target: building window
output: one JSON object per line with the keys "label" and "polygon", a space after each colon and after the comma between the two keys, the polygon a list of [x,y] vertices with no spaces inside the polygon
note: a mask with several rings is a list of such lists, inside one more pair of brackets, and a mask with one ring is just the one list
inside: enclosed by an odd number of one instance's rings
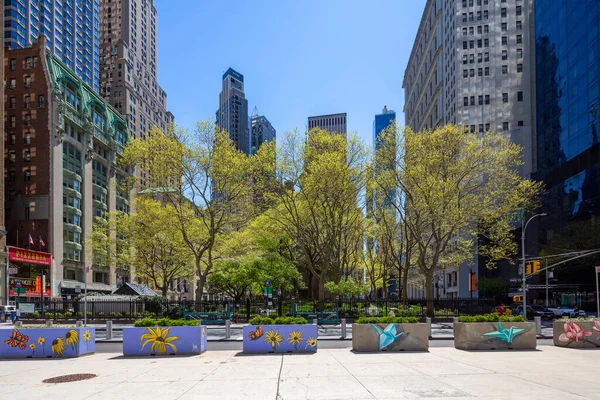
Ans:
{"label": "building window", "polygon": [[509,129],[509,122],[504,122],[503,121],[502,126],[503,131],[508,131]]}
{"label": "building window", "polygon": [[523,69],[523,64],[519,63],[517,65],[517,73],[522,73]]}
{"label": "building window", "polygon": [[479,95],[478,98],[478,105],[483,105],[483,95]]}
{"label": "building window", "polygon": [[501,16],[502,18],[506,18],[507,16],[507,9],[505,8],[501,8]]}
{"label": "building window", "polygon": [[15,78],[11,78],[10,81],[10,89],[15,89],[16,87],[16,80]]}
{"label": "building window", "polygon": [[507,74],[508,72],[508,66],[506,65],[502,65],[502,74]]}
{"label": "building window", "polygon": [[488,19],[488,10],[484,10],[483,15],[483,19],[486,20]]}
{"label": "building window", "polygon": [[16,98],[13,96],[12,95],[9,99],[9,108],[14,109],[16,106]]}
{"label": "building window", "polygon": [[32,65],[31,61],[31,57],[26,57],[25,60],[25,69],[30,69]]}
{"label": "building window", "polygon": [[474,54],[470,54],[469,57],[469,62],[470,64],[474,64],[475,61]]}
{"label": "building window", "polygon": [[521,16],[522,14],[522,6],[517,6],[516,9],[516,16]]}
{"label": "building window", "polygon": [[479,132],[482,133],[484,132],[484,126],[483,124],[479,124]]}
{"label": "building window", "polygon": [[464,97],[463,100],[463,104],[464,106],[468,106],[469,105],[469,101],[468,97]]}
{"label": "building window", "polygon": [[45,106],[45,99],[44,95],[39,95],[38,98],[38,107],[40,108],[44,108]]}
{"label": "building window", "polygon": [[516,36],[516,43],[518,44],[522,44],[523,40],[522,35],[521,36],[520,34]]}
{"label": "building window", "polygon": [[469,12],[469,21],[473,21],[474,20],[474,16],[473,12]]}
{"label": "building window", "polygon": [[501,23],[501,30],[502,32],[506,32],[507,30],[507,24],[508,23],[505,22]]}
{"label": "building window", "polygon": [[27,131],[24,135],[24,144],[29,145],[31,144],[31,134],[28,132]]}
{"label": "building window", "polygon": [[516,20],[516,29],[518,30],[522,30],[522,21],[518,20],[517,22]]}
{"label": "building window", "polygon": [[475,96],[470,96],[470,105],[473,106],[475,105]]}
{"label": "building window", "polygon": [[475,71],[474,69],[470,69],[470,77],[474,77],[475,75]]}
{"label": "building window", "polygon": [[484,33],[487,34],[489,33],[489,25],[484,25],[483,27],[484,29]]}
{"label": "building window", "polygon": [[502,50],[502,60],[507,60],[508,56],[508,54],[507,50]]}
{"label": "building window", "polygon": [[508,93],[503,93],[502,96],[503,103],[508,103]]}
{"label": "building window", "polygon": [[523,101],[523,93],[524,92],[521,91],[517,92],[517,101]]}
{"label": "building window", "polygon": [[29,109],[30,107],[30,102],[31,104],[30,97],[28,94],[26,97],[25,95],[24,103],[24,107],[25,109]]}
{"label": "building window", "polygon": [[485,104],[488,105],[490,104],[490,95],[485,95]]}
{"label": "building window", "polygon": [[477,62],[480,63],[483,61],[483,55],[482,53],[478,53],[477,58]]}
{"label": "building window", "polygon": [[474,35],[474,27],[470,26],[472,27],[469,27],[469,33],[470,35]]}
{"label": "building window", "polygon": [[478,34],[482,34],[482,27],[483,26],[479,25],[477,27],[477,32]]}
{"label": "building window", "polygon": [[484,70],[484,76],[489,76],[489,67],[485,67]]}
{"label": "building window", "polygon": [[520,127],[524,126],[524,121],[520,120],[518,122],[518,126],[520,126]]}
{"label": "building window", "polygon": [[503,45],[507,45],[507,38],[506,36],[502,36],[501,40],[502,44]]}
{"label": "building window", "polygon": [[24,122],[25,126],[30,126],[31,124],[31,116],[30,114],[26,114],[24,118]]}
{"label": "building window", "polygon": [[10,118],[10,127],[12,128],[16,128],[16,117],[15,115],[11,115]]}
{"label": "building window", "polygon": [[31,181],[31,173],[30,169],[28,169],[24,171],[24,180],[27,182]]}
{"label": "building window", "polygon": [[491,124],[487,123],[485,125],[485,131],[489,131],[490,129],[490,125]]}
{"label": "building window", "polygon": [[14,58],[10,60],[10,70],[14,71],[15,69],[16,71],[16,64],[17,66],[16,59],[15,60]]}
{"label": "building window", "polygon": [[481,11],[477,11],[476,14],[476,18],[479,22],[482,18],[482,13]]}
{"label": "building window", "polygon": [[14,150],[10,150],[12,151],[9,151],[9,161],[13,163],[16,162],[16,152]]}
{"label": "building window", "polygon": [[478,39],[477,43],[477,47],[480,48],[482,48],[483,47],[483,43],[482,39]]}
{"label": "building window", "polygon": [[490,53],[486,52],[484,54],[484,62],[489,62],[489,54]]}
{"label": "building window", "polygon": [[483,75],[483,70],[482,68],[478,68],[478,77],[484,76]]}
{"label": "building window", "polygon": [[467,22],[467,15],[468,14],[464,13],[462,15],[462,22]]}
{"label": "building window", "polygon": [[487,39],[484,39],[484,47],[487,47],[485,48],[489,47],[489,39],[485,38]]}
{"label": "building window", "polygon": [[463,48],[465,51],[468,47],[468,43],[467,41],[463,41]]}
{"label": "building window", "polygon": [[34,56],[33,59],[33,68],[36,68],[37,66],[38,60],[38,56]]}
{"label": "building window", "polygon": [[31,78],[30,76],[26,76],[25,79],[25,87],[27,88],[31,87]]}
{"label": "building window", "polygon": [[474,40],[470,40],[469,43],[469,48],[472,49],[474,48]]}
{"label": "building window", "polygon": [[30,150],[25,150],[25,162],[31,162],[31,154]]}
{"label": "building window", "polygon": [[468,76],[468,71],[469,70],[465,69],[463,71],[463,78],[467,78]]}
{"label": "building window", "polygon": [[30,208],[29,206],[25,206],[24,209],[24,219],[29,220],[30,218]]}
{"label": "building window", "polygon": [[463,35],[463,36],[467,36],[468,35],[468,31],[466,27],[464,27],[462,31]]}
{"label": "building window", "polygon": [[519,48],[519,50],[518,48],[516,52],[517,56],[517,59],[522,59],[523,57],[523,50]]}
{"label": "building window", "polygon": [[11,133],[10,138],[9,144],[12,145],[16,144],[16,134],[12,134]]}
{"label": "building window", "polygon": [[[14,170],[10,170],[9,173],[9,182],[14,183],[16,182],[16,171]],[[12,200],[14,200],[10,198],[10,194],[9,197],[9,199]],[[9,215],[8,212],[7,215]]]}

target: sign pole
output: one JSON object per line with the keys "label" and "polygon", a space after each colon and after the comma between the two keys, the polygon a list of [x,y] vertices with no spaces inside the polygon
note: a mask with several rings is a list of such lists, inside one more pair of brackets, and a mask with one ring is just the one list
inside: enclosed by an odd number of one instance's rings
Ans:
{"label": "sign pole", "polygon": [[600,267],[596,267],[596,308],[597,306],[596,312],[599,313],[595,315],[598,317],[600,317],[600,290],[598,286],[598,273],[600,273]]}
{"label": "sign pole", "polygon": [[548,307],[549,302],[549,298],[548,279],[549,272],[548,267],[548,259],[545,260],[546,266],[545,271],[546,289],[546,301],[545,306]]}
{"label": "sign pole", "polygon": [[85,267],[84,272],[84,326],[87,326],[87,274],[89,267]]}
{"label": "sign pole", "polygon": [[6,262],[6,305],[10,304],[9,300],[10,294],[9,289],[10,269],[10,265],[9,260],[10,258],[8,249],[7,247]]}

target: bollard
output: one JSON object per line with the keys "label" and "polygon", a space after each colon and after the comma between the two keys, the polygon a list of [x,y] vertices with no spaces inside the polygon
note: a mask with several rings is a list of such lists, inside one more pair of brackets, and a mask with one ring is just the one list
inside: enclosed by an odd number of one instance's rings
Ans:
{"label": "bollard", "polygon": [[347,319],[343,318],[341,320],[341,339],[345,339],[346,337],[346,320]]}
{"label": "bollard", "polygon": [[230,339],[231,335],[231,322],[230,320],[226,320],[225,323],[226,330],[225,335],[225,339]]}
{"label": "bollard", "polygon": [[78,320],[77,322],[76,320],[76,326],[78,327],[82,327],[83,325],[83,321]]}
{"label": "bollard", "polygon": [[318,325],[318,319],[313,319],[313,325]]}
{"label": "bollard", "polygon": [[53,324],[53,321],[51,320],[46,320],[45,325],[50,326],[54,325]]}
{"label": "bollard", "polygon": [[431,338],[432,336],[432,330],[431,321],[431,317],[426,317],[426,322],[428,326],[429,337]]}
{"label": "bollard", "polygon": [[539,316],[535,316],[534,319],[535,324],[536,328],[536,335],[541,336],[541,317]]}
{"label": "bollard", "polygon": [[23,324],[23,322],[21,321],[15,321],[15,326],[17,327],[21,327]]}
{"label": "bollard", "polygon": [[106,321],[106,340],[111,340],[112,338],[112,321]]}

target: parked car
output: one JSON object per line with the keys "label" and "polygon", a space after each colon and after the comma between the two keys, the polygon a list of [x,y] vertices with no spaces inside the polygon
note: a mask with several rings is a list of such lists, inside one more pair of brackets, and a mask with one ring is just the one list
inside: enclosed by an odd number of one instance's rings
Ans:
{"label": "parked car", "polygon": [[553,312],[555,316],[560,317],[585,317],[587,316],[586,312],[582,310],[578,310],[578,315],[576,315],[575,310],[574,308],[567,306],[559,306],[561,307],[553,308],[549,308],[547,309]]}
{"label": "parked car", "polygon": [[534,317],[535,316],[539,316],[543,319],[546,319],[551,320],[555,318],[555,314],[553,312],[546,308],[542,306],[538,305],[530,305],[532,306],[527,306],[532,308]]}
{"label": "parked car", "polygon": [[[522,309],[522,305],[512,308],[512,315],[523,315]],[[535,315],[533,310],[529,304],[527,307],[527,319],[529,320],[533,319],[534,315]]]}

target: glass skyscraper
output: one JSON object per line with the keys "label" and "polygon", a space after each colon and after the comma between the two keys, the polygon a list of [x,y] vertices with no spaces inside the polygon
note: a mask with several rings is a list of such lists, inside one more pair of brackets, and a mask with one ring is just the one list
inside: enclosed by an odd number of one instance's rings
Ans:
{"label": "glass skyscraper", "polygon": [[[548,193],[544,199],[543,210],[549,215],[540,220],[541,227],[539,240],[542,247],[568,249],[596,248],[600,226],[600,149],[598,141],[600,122],[598,111],[600,107],[599,89],[600,85],[600,1],[535,0],[535,61],[537,178],[545,182]],[[588,257],[569,264],[569,268],[557,271],[560,284],[572,284],[567,290],[579,293],[594,289],[587,282],[593,282],[592,265],[599,260]]]}
{"label": "glass skyscraper", "polygon": [[41,33],[47,37],[47,45],[52,53],[59,58],[95,91],[99,92],[99,0],[5,0],[5,43],[13,49],[28,47]]}

